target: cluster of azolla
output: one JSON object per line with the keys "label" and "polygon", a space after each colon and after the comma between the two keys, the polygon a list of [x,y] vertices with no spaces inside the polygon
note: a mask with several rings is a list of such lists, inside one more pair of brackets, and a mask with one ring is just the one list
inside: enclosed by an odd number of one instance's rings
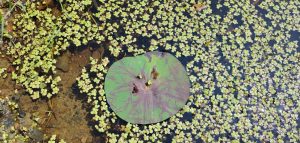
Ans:
{"label": "cluster of azolla", "polygon": [[[299,142],[299,115],[300,109],[299,96],[300,66],[299,61],[300,55],[298,43],[299,25],[299,1],[292,1],[288,2],[276,0],[270,0],[258,2],[226,0],[217,4],[209,2],[202,4],[193,0],[181,2],[171,1],[160,2],[143,0],[138,2],[110,0],[101,0],[98,4],[98,11],[95,15],[104,27],[102,34],[110,41],[109,49],[115,57],[124,52],[134,55],[158,49],[170,52],[187,63],[186,69],[190,74],[190,79],[192,83],[191,94],[189,101],[182,111],[164,122],[144,126],[128,124],[121,127],[121,132],[114,132],[112,127],[117,119],[114,113],[110,111],[104,95],[103,82],[106,71],[107,60],[99,64],[93,60],[90,68],[83,70],[83,74],[77,80],[82,93],[87,94],[93,106],[91,113],[99,124],[95,126],[97,130],[106,134],[109,142],[125,141],[136,142],[140,141],[162,142],[171,138],[173,142],[193,141],[218,142],[254,142],[258,141],[267,142],[281,142],[286,141]],[[205,5],[206,9],[198,8]]]}
{"label": "cluster of azolla", "polygon": [[57,136],[56,135],[52,135],[49,140],[48,143],[66,143],[63,139],[59,139],[61,140],[57,139]]}
{"label": "cluster of azolla", "polygon": [[[174,129],[176,125],[174,123],[168,128],[167,122],[159,123],[153,125],[145,126],[143,130],[136,124],[118,125],[116,121],[119,120],[114,112],[110,110],[106,100],[105,93],[103,85],[104,81],[104,76],[106,75],[108,68],[107,66],[109,61],[107,57],[100,61],[91,58],[91,64],[87,67],[83,69],[81,76],[77,80],[77,86],[79,87],[81,94],[88,95],[88,101],[92,106],[91,112],[89,113],[93,115],[93,121],[96,121],[98,123],[94,126],[99,132],[104,133],[108,136],[108,142],[123,142],[125,141],[138,142],[139,138],[142,136],[145,141],[159,141],[163,138],[163,134],[153,134],[156,132],[161,132],[170,133],[170,128]],[[117,125],[120,133],[122,134],[118,134],[111,132],[113,131],[112,127]],[[172,120],[176,120],[173,117]],[[182,133],[182,138],[184,135]]]}
{"label": "cluster of azolla", "polygon": [[24,4],[26,8],[24,12],[15,15],[14,22],[14,31],[13,35],[15,42],[11,42],[11,44],[7,49],[7,54],[14,58],[13,64],[16,68],[16,71],[12,73],[12,77],[18,82],[16,83],[23,85],[26,90],[34,100],[40,97],[47,97],[49,98],[53,95],[57,94],[59,90],[58,83],[61,77],[55,76],[56,70],[55,62],[56,63],[55,58],[72,43],[78,46],[85,44],[92,39],[96,39],[101,42],[101,38],[98,33],[99,29],[96,24],[91,24],[92,20],[86,6],[91,4],[91,0],[79,1],[79,2],[71,0],[61,0],[59,4],[54,8],[47,8],[43,9],[39,8],[43,4],[39,2],[32,2],[28,1]]}
{"label": "cluster of azolla", "polygon": [[4,68],[1,68],[0,66],[0,78],[6,78],[7,76],[6,70],[8,69]]}
{"label": "cluster of azolla", "polygon": [[[100,132],[104,132],[110,128],[109,122],[113,122],[114,123],[116,117],[115,113],[108,111],[108,106],[106,102],[105,94],[103,85],[104,81],[104,76],[107,72],[107,67],[108,61],[107,57],[102,60],[101,59],[101,64],[97,64],[99,63],[97,59],[90,58],[91,62],[91,63],[89,68],[84,68],[80,77],[77,78],[77,86],[79,87],[80,91],[81,94],[88,95],[88,99],[87,102],[94,106],[92,108],[90,113],[94,116],[92,120],[99,122],[99,123],[100,124],[95,126],[98,131]],[[99,114],[97,113],[101,113],[101,117],[97,115]],[[92,78],[89,77],[94,77]],[[96,95],[101,95],[99,96]]]}

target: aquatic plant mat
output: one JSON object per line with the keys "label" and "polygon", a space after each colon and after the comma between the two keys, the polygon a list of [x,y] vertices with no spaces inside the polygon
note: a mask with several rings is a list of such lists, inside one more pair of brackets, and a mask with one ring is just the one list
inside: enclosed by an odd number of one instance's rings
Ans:
{"label": "aquatic plant mat", "polygon": [[[277,142],[300,142],[300,98],[300,49],[299,45],[300,25],[300,1],[264,0],[239,1],[235,0],[214,0],[200,1],[196,0],[172,1],[141,0],[137,1],[103,0],[43,0],[39,1],[23,0],[1,0],[0,5],[1,20],[0,33],[0,142],[80,142],[84,143],[97,142]],[[153,115],[161,112],[153,112],[143,104],[136,104],[138,111],[125,109],[125,103],[113,98],[129,92],[139,97],[145,95],[142,89],[155,87],[160,76],[164,77],[178,75],[171,84],[161,84],[161,87],[169,90],[149,90],[179,98],[178,106],[166,104],[150,104],[159,106],[164,105],[173,106],[169,114],[164,112],[161,116]],[[134,72],[135,80],[144,83],[134,82],[128,90],[122,89],[122,84],[110,83],[106,81],[106,77],[117,78],[129,67],[133,69],[142,69],[138,63],[146,59],[143,55],[154,51],[168,53],[181,64],[175,67],[188,73],[183,79],[180,72],[167,74],[149,66],[145,76],[152,76],[152,81],[143,77],[143,73]],[[129,83],[127,77],[132,71],[115,81]],[[156,64],[164,68],[175,68],[172,64],[162,65],[158,58]],[[132,62],[122,65],[120,60],[133,58]],[[115,107],[123,107],[126,112],[120,114]],[[182,90],[178,88],[178,84],[182,84]]]}

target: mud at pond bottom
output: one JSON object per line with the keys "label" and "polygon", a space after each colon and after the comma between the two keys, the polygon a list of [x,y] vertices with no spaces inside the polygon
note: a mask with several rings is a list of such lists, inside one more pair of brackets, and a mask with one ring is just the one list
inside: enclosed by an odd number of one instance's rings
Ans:
{"label": "mud at pond bottom", "polygon": [[43,101],[32,102],[29,96],[22,96],[20,102],[21,107],[26,113],[35,114],[40,118],[39,122],[45,134],[49,136],[56,134],[58,138],[63,139],[67,142],[86,143],[92,142],[92,137],[91,133],[92,129],[88,126],[88,122],[86,119],[87,112],[82,109],[82,104],[77,100],[71,97],[72,95],[67,95],[59,95],[51,100],[47,102]]}
{"label": "mud at pond bottom", "polygon": [[[92,56],[92,52],[88,48],[78,53],[73,53],[65,52],[59,59],[63,63],[62,66],[69,66],[67,67],[62,67],[65,69],[57,69],[57,75],[61,76],[60,90],[59,94],[48,101],[44,100],[32,101],[29,96],[22,96],[20,100],[20,105],[23,110],[27,113],[31,114],[35,114],[40,118],[39,123],[41,124],[43,132],[48,136],[56,134],[59,139],[63,139],[69,143],[88,143],[93,142],[94,138],[92,134],[92,127],[88,125],[87,117],[88,113],[84,107],[81,100],[76,99],[76,95],[72,91],[72,85],[76,82],[76,78],[80,75],[82,68],[89,63],[89,57]],[[68,62],[67,64],[64,62]]]}
{"label": "mud at pond bottom", "polygon": [[[4,80],[1,76],[0,79],[0,98],[2,98],[2,99],[6,97],[7,96],[13,95],[15,91],[15,89],[18,89],[18,86],[16,86],[14,81],[11,79],[11,75],[12,74],[8,73],[6,78]],[[12,67],[9,61],[6,57],[2,57],[1,53],[0,56],[0,68],[4,68],[9,69]]]}

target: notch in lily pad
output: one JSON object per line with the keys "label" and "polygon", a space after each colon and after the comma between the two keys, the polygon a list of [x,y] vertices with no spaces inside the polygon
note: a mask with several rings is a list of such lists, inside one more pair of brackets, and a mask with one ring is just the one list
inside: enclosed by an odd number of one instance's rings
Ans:
{"label": "notch in lily pad", "polygon": [[148,124],[160,122],[169,118],[178,112],[187,102],[189,95],[190,82],[184,67],[177,58],[169,53],[155,51],[146,53],[145,54],[133,57],[126,57],[114,63],[110,68],[105,79],[105,90],[108,103],[113,111],[122,119],[128,122],[138,124]]}

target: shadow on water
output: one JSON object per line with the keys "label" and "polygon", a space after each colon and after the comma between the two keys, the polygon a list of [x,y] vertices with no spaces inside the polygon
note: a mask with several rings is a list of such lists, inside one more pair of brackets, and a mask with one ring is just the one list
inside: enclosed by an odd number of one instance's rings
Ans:
{"label": "shadow on water", "polygon": [[107,47],[109,44],[108,42],[104,42],[100,44],[98,43],[94,40],[90,41],[86,44],[85,45],[77,46],[71,42],[69,43],[71,43],[69,47],[68,48],[69,51],[74,54],[79,53],[87,49],[88,48],[90,48],[90,50],[94,51],[98,49],[99,48],[103,47]]}

